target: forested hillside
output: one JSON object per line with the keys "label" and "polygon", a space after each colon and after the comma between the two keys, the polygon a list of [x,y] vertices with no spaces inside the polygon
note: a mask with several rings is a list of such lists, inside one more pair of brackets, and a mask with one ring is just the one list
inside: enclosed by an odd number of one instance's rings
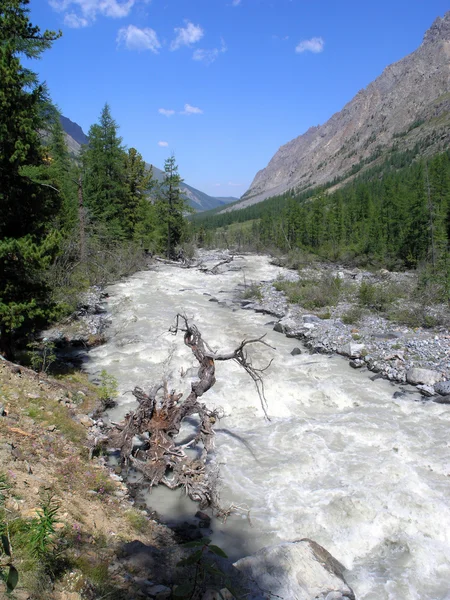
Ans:
{"label": "forested hillside", "polygon": [[365,173],[346,186],[330,193],[323,187],[297,195],[288,193],[232,213],[195,215],[194,226],[201,243],[235,245],[262,250],[271,249],[286,252],[299,248],[329,260],[384,266],[388,268],[415,268],[426,265],[441,281],[443,298],[448,299],[450,291],[450,151],[429,158],[413,161],[414,151],[394,155],[382,165]]}
{"label": "forested hillside", "polygon": [[[36,59],[61,36],[61,32],[41,31],[29,21],[28,0],[6,0],[0,7],[0,343],[0,353],[9,358],[40,328],[74,309],[80,293],[91,285],[110,281],[142,266],[145,252],[156,251],[174,256],[185,231],[185,202],[180,193],[181,181],[173,155],[166,162],[162,183],[156,183],[137,149],[124,147],[108,105],[103,108],[99,121],[90,128],[87,143],[79,157],[75,159],[68,152],[58,111],[52,103],[49,92],[32,71],[22,65],[22,59]],[[153,201],[149,202],[147,194],[151,189]]]}

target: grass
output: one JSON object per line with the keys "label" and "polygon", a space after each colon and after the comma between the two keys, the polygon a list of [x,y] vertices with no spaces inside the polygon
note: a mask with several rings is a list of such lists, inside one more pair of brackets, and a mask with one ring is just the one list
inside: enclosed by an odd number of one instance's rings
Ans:
{"label": "grass", "polygon": [[247,284],[242,294],[242,298],[245,299],[251,299],[255,298],[259,300],[263,299],[262,298],[262,295],[261,290],[259,285],[255,283],[252,283],[248,285]]}
{"label": "grass", "polygon": [[277,290],[285,293],[289,302],[293,304],[297,304],[307,309],[317,309],[336,305],[339,301],[342,294],[343,288],[341,279],[328,274],[324,274],[318,279],[301,279],[297,282],[277,281],[274,285]]}
{"label": "grass", "polygon": [[141,512],[137,510],[133,509],[126,512],[125,516],[130,525],[136,532],[141,533],[145,533],[148,529],[148,525],[149,525],[147,517]]}

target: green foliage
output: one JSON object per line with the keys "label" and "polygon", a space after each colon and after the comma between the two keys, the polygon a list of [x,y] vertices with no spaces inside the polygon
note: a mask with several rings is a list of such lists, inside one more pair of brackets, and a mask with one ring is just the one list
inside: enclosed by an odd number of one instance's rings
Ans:
{"label": "green foliage", "polygon": [[165,161],[164,172],[164,179],[160,187],[159,196],[156,205],[163,238],[165,245],[167,258],[177,258],[177,248],[181,241],[185,232],[186,225],[184,214],[188,209],[187,204],[181,192],[180,186],[183,181],[178,172],[178,167],[175,162],[175,158],[173,155]]}
{"label": "green foliage", "polygon": [[18,584],[19,574],[16,568],[13,564],[12,549],[9,531],[9,524],[6,518],[4,506],[7,493],[11,487],[7,477],[4,473],[0,473],[0,579],[4,581],[8,593],[12,592]]}
{"label": "green foliage", "polygon": [[28,542],[31,556],[36,559],[43,560],[47,558],[54,550],[55,536],[55,526],[58,522],[57,515],[60,505],[50,493],[41,502],[37,517],[30,522],[28,534]]}
{"label": "green foliage", "polygon": [[[193,233],[212,245],[236,245],[242,237],[257,250],[263,249],[291,255],[292,265],[300,265],[310,260],[311,255],[361,266],[384,266],[390,269],[418,268],[429,264],[429,291],[434,293],[433,302],[450,301],[450,151],[425,159],[418,158],[429,142],[425,141],[402,153],[392,150],[384,160],[366,169],[350,182],[333,192],[324,193],[339,181],[304,191],[293,190],[240,210],[223,213],[201,213],[192,217]],[[363,165],[356,165],[355,169],[360,170]]]}
{"label": "green foliage", "polygon": [[173,597],[191,600],[207,587],[219,589],[224,588],[228,589],[237,598],[239,593],[233,589],[228,576],[214,561],[215,556],[223,558],[227,558],[226,553],[219,547],[211,543],[210,538],[203,538],[197,541],[192,541],[182,545],[186,548],[194,550],[187,558],[183,559],[177,563],[177,567],[193,567],[194,571],[189,580],[176,587],[173,593]]}
{"label": "green foliage", "polygon": [[115,399],[118,393],[118,383],[117,378],[110,374],[104,369],[100,372],[100,383],[98,395],[104,409],[113,407],[115,404]]}
{"label": "green foliage", "polygon": [[342,282],[340,278],[325,273],[319,280],[313,279],[301,279],[296,282],[278,281],[274,284],[276,289],[285,293],[289,302],[298,304],[308,309],[316,309],[337,304],[341,296],[342,290]]}
{"label": "green foliage", "polygon": [[56,360],[55,348],[55,344],[47,339],[45,338],[40,342],[33,342],[28,344],[28,348],[32,350],[30,358],[32,368],[38,372],[48,373],[51,366]]}
{"label": "green foliage", "polygon": [[353,306],[345,312],[342,316],[342,322],[346,324],[356,324],[361,320],[363,313],[362,308],[358,306]]}
{"label": "green foliage", "polygon": [[358,299],[360,306],[368,308],[377,312],[386,312],[393,302],[400,297],[400,289],[396,286],[385,284],[374,284],[364,281],[362,281],[358,293]]}
{"label": "green foliage", "polygon": [[28,0],[5,0],[0,7],[0,244],[0,350],[11,357],[14,338],[41,321],[49,318],[52,308],[48,301],[48,290],[42,273],[54,256],[57,249],[58,236],[52,233],[54,219],[60,210],[61,199],[57,191],[45,184],[47,165],[39,131],[44,127],[49,111],[49,100],[44,86],[39,84],[35,75],[20,64],[19,56],[24,55],[28,58],[37,58],[60,35],[47,31],[43,33],[30,23],[27,10]]}

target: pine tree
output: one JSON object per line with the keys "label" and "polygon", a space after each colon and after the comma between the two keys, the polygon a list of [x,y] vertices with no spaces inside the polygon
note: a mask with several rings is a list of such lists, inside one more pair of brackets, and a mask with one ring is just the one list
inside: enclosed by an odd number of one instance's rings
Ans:
{"label": "pine tree", "polygon": [[48,114],[49,101],[45,88],[39,84],[34,73],[22,66],[19,57],[36,58],[61,35],[48,31],[41,33],[39,28],[30,23],[27,10],[28,0],[3,0],[0,6],[0,351],[12,357],[14,338],[25,333],[49,316],[49,291],[45,281],[45,271],[58,247],[58,236],[52,231],[52,222],[59,210],[61,199],[57,190],[34,179],[33,174],[46,167],[45,154],[38,131],[45,126],[45,119]]}

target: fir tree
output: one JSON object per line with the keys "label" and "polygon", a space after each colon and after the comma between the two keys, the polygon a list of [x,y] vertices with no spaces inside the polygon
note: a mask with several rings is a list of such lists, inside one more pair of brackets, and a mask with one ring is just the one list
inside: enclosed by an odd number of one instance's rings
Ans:
{"label": "fir tree", "polygon": [[40,141],[39,130],[45,126],[45,118],[48,114],[49,100],[45,90],[32,72],[22,66],[19,57],[36,58],[61,35],[48,31],[42,32],[30,23],[27,10],[28,0],[3,0],[0,6],[0,351],[12,357],[14,339],[48,317],[50,312],[48,288],[45,281],[45,271],[58,247],[58,237],[52,230],[53,221],[59,210],[61,199],[57,190],[34,179],[33,175],[46,167],[45,153]]}

